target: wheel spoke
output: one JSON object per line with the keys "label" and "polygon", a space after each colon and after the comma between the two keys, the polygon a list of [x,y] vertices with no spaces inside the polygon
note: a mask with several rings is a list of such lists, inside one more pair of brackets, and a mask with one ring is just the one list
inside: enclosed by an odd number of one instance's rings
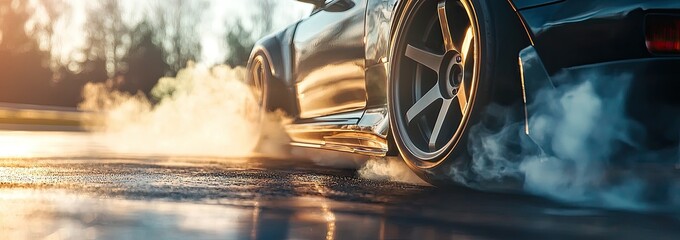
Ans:
{"label": "wheel spoke", "polygon": [[448,114],[448,111],[451,105],[452,101],[452,99],[447,99],[443,101],[443,102],[434,126],[428,143],[429,147],[432,151],[436,150],[436,143],[438,139],[440,133],[445,120]]}
{"label": "wheel spoke", "polygon": [[407,47],[405,55],[415,61],[435,71],[435,72],[439,73],[439,69],[444,55],[435,54],[415,47],[409,44]]}
{"label": "wheel spoke", "polygon": [[428,91],[425,95],[418,100],[416,102],[407,112],[406,115],[408,123],[409,123],[416,117],[422,114],[426,108],[437,100],[442,98],[439,88],[438,84],[434,84],[436,85]]}
{"label": "wheel spoke", "polygon": [[469,51],[472,46],[472,41],[474,37],[474,35],[472,27],[468,27],[463,42],[462,41],[461,52],[462,61],[465,65],[466,62],[465,62],[468,56]]}
{"label": "wheel spoke", "polygon": [[438,7],[438,17],[440,24],[443,38],[446,49],[447,50],[456,50],[456,49],[451,33],[448,20],[446,5],[446,2],[447,1],[443,0],[439,2]]}
{"label": "wheel spoke", "polygon": [[466,113],[467,101],[467,95],[465,87],[466,87],[463,79],[461,82],[457,92],[456,97],[458,100],[459,106],[462,114],[464,114]]}

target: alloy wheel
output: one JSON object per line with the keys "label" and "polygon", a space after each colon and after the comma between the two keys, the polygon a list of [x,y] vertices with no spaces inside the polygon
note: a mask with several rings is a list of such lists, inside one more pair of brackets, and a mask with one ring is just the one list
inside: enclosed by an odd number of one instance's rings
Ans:
{"label": "alloy wheel", "polygon": [[479,54],[479,47],[476,24],[473,11],[467,1],[442,1],[437,2],[431,1],[421,1],[406,21],[402,39],[398,42],[396,54],[401,57],[392,63],[397,65],[392,79],[394,86],[390,89],[392,96],[392,109],[396,116],[396,128],[407,151],[420,161],[411,162],[421,168],[434,167],[443,161],[460,140],[465,129],[473,106],[478,84]]}

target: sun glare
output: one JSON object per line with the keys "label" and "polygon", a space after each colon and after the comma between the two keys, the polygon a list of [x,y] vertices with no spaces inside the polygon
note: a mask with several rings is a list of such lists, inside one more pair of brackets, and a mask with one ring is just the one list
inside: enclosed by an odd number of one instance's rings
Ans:
{"label": "sun glare", "polygon": [[77,133],[23,132],[20,131],[14,132],[9,131],[0,133],[0,158],[19,158],[48,157],[65,154],[68,156],[73,156],[87,153],[95,149],[89,137],[84,133]]}
{"label": "sun glare", "polygon": [[37,151],[37,147],[33,141],[29,141],[29,139],[12,134],[4,134],[0,136],[0,157],[4,158],[21,157],[31,157],[33,153]]}

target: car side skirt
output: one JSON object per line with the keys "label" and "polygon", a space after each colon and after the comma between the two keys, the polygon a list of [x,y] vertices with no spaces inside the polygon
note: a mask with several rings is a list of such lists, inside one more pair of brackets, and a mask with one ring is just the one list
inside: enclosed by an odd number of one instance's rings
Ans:
{"label": "car side skirt", "polygon": [[388,150],[387,135],[389,124],[387,117],[387,106],[379,107],[363,110],[310,119],[285,126],[286,130],[291,138],[291,145],[295,146],[316,148],[361,154],[373,156],[385,156]]}

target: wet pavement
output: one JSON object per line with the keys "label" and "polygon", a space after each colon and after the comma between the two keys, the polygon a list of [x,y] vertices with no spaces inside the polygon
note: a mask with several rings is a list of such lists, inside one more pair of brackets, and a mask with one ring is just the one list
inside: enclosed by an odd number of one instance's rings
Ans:
{"label": "wet pavement", "polygon": [[576,207],[527,196],[479,192],[457,187],[439,188],[359,178],[356,170],[320,166],[311,161],[298,159],[182,157],[103,154],[97,150],[99,146],[83,146],[89,135],[79,133],[0,132],[0,239],[7,239],[462,239],[559,239],[563,238],[596,239],[680,239],[680,215],[658,213],[649,214]]}

